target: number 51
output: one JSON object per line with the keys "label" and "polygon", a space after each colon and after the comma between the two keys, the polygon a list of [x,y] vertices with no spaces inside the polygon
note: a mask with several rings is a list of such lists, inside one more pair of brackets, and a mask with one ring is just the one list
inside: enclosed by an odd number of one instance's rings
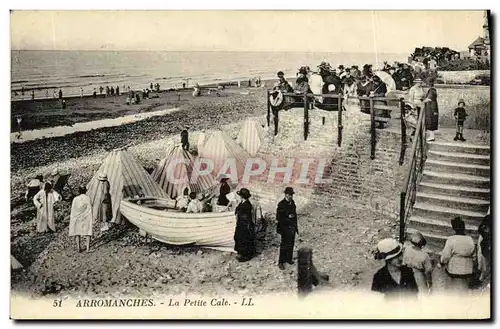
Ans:
{"label": "number 51", "polygon": [[53,303],[53,307],[61,307],[62,305],[62,300],[54,300]]}

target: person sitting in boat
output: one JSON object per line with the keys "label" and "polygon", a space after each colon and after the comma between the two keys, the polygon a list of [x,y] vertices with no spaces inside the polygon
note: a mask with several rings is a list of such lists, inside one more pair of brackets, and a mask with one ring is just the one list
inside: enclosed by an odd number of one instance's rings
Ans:
{"label": "person sitting in boat", "polygon": [[189,195],[190,200],[187,207],[186,212],[189,213],[198,213],[202,212],[202,206],[201,202],[197,199],[197,193],[195,192],[191,192]]}
{"label": "person sitting in boat", "polygon": [[187,187],[183,190],[183,194],[178,196],[176,200],[176,209],[178,209],[185,212],[189,203],[189,190]]}

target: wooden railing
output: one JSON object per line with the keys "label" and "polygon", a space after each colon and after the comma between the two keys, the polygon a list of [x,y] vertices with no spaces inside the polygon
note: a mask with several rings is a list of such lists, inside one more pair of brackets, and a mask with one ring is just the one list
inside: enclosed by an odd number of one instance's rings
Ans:
{"label": "wooden railing", "polygon": [[[406,148],[406,130],[403,117],[405,104],[403,98],[377,97],[372,96],[368,97],[364,96],[352,96],[347,99],[356,99],[362,101],[369,101],[370,107],[370,114],[371,124],[370,128],[371,142],[371,149],[370,156],[372,160],[375,159],[376,139],[376,122],[387,122],[388,118],[377,117],[375,111],[386,111],[390,113],[398,109],[401,111],[401,143],[400,166],[404,161],[404,156]],[[309,99],[313,97],[333,98],[337,100],[338,121],[337,126],[338,135],[337,142],[339,148],[342,143],[343,123],[342,112],[345,110],[342,104],[342,100],[347,101],[342,94],[316,94],[310,93],[306,94],[282,93],[283,96],[290,96],[296,98],[302,98],[302,102],[297,102],[287,105],[293,107],[293,104],[303,104],[304,110],[304,140],[307,140],[309,133],[309,108],[310,106]],[[270,126],[270,122],[271,112],[273,112],[274,120],[274,135],[278,135],[279,119],[279,111],[272,111],[272,107],[270,101],[271,90],[267,90],[267,125]],[[377,101],[390,102],[399,102],[399,108],[395,106],[376,104]],[[336,104],[326,104],[326,106],[332,106]]]}
{"label": "wooden railing", "polygon": [[409,160],[408,169],[400,195],[400,226],[399,239],[402,244],[405,240],[405,236],[407,221],[411,214],[416,195],[417,186],[421,179],[423,170],[427,155],[427,149],[425,123],[425,110],[418,108],[418,117]]}

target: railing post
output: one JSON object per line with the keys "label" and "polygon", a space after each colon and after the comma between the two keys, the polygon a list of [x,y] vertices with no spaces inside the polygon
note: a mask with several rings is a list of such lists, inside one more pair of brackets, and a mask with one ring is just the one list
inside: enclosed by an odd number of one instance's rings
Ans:
{"label": "railing post", "polygon": [[312,291],[312,283],[313,279],[312,270],[312,249],[307,247],[299,248],[298,255],[298,273],[297,277],[298,291],[300,297],[304,297]]}
{"label": "railing post", "polygon": [[400,243],[404,243],[405,238],[405,234],[406,228],[405,229],[406,219],[406,213],[405,209],[406,205],[406,192],[401,192],[400,195],[400,222],[399,239]]}
{"label": "railing post", "polygon": [[309,108],[307,100],[307,93],[305,93],[304,96],[304,140],[307,140],[308,135],[309,131],[309,115],[308,110],[309,112]]}
{"label": "railing post", "polygon": [[400,98],[400,109],[401,115],[400,119],[401,129],[401,151],[400,156],[399,163],[400,167],[404,162],[405,153],[407,146],[407,134],[405,122],[404,117],[405,119],[405,107],[404,98]]}
{"label": "railing post", "polygon": [[376,135],[375,120],[374,109],[373,96],[369,95],[370,112],[371,126],[370,130],[371,136],[371,160],[375,159],[375,151],[376,139]]}
{"label": "railing post", "polygon": [[267,125],[269,128],[270,124],[270,116],[271,110],[270,97],[270,93],[268,89],[267,91],[267,121]]}
{"label": "railing post", "polygon": [[[422,120],[420,132],[420,148],[421,152],[420,159],[420,167],[422,171],[425,160],[426,156],[426,139],[425,120],[425,112],[424,112],[422,118]],[[425,109],[420,109],[420,111],[425,111],[423,110]]]}
{"label": "railing post", "polygon": [[342,109],[341,94],[339,94],[338,97],[338,146],[340,147],[342,143],[342,133],[343,129],[342,118]]}

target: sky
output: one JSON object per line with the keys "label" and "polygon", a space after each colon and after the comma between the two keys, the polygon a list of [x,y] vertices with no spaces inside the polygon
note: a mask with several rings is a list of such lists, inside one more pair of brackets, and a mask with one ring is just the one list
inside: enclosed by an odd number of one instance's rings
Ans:
{"label": "sky", "polygon": [[134,50],[197,51],[291,51],[314,52],[352,52],[411,53],[416,46],[446,46],[458,51],[465,50],[470,43],[483,34],[484,12],[479,11],[200,11],[11,11],[11,50]]}

